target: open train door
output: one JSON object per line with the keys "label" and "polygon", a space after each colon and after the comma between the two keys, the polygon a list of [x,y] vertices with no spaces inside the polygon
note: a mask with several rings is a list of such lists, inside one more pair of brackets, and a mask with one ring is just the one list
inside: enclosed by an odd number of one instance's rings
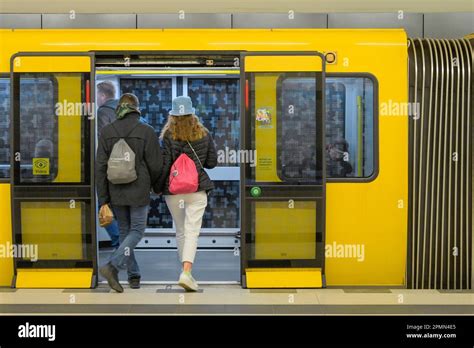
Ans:
{"label": "open train door", "polygon": [[316,288],[325,286],[324,272],[325,200],[325,100],[324,96],[325,66],[324,56],[318,52],[246,52],[241,54],[241,153],[241,193],[242,255],[242,286],[250,288]]}
{"label": "open train door", "polygon": [[88,288],[96,285],[97,255],[95,220],[95,203],[93,165],[94,138],[91,134],[94,126],[92,103],[94,99],[93,80],[94,56],[88,53],[56,53],[18,53],[11,57],[12,135],[11,168],[13,240],[15,245],[22,248],[22,252],[17,254],[14,260],[14,275],[13,286],[20,288]]}

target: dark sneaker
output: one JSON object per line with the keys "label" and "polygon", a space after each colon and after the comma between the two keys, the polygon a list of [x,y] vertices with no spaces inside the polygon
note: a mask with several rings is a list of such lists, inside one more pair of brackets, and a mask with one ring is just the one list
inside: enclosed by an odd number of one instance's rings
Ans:
{"label": "dark sneaker", "polygon": [[139,289],[140,287],[140,278],[130,278],[128,281],[131,289]]}
{"label": "dark sneaker", "polygon": [[122,286],[120,284],[118,278],[118,272],[111,264],[107,264],[99,268],[99,272],[107,281],[110,287],[117,292],[122,293],[124,290]]}

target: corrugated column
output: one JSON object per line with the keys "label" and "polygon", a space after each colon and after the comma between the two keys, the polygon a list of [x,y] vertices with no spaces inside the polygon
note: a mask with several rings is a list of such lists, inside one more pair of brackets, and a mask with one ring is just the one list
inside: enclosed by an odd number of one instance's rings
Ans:
{"label": "corrugated column", "polygon": [[[466,178],[466,189],[467,213],[464,218],[464,222],[466,229],[466,236],[465,243],[466,253],[465,264],[467,276],[465,282],[465,288],[473,287],[473,282],[474,260],[472,252],[473,244],[472,246],[473,229],[472,225],[474,221],[474,210],[472,206],[473,195],[472,188],[472,183],[474,182],[472,165],[474,156],[473,147],[473,143],[474,129],[472,119],[472,109],[473,105],[472,94],[472,64],[473,60],[472,49],[472,41],[471,44],[466,40],[462,40],[462,45],[466,60],[466,84],[467,88],[466,113],[466,125],[465,129],[467,133],[466,146],[466,166],[465,170]],[[471,278],[469,281],[469,269],[471,265]]]}
{"label": "corrugated column", "polygon": [[472,285],[472,98],[472,67],[473,61],[471,44],[466,39],[452,40],[412,39],[409,46],[409,56],[410,110],[414,110],[410,118],[410,191],[409,248],[407,274],[408,287],[426,289],[470,289]]}
{"label": "corrugated column", "polygon": [[[442,166],[441,164],[442,142],[438,140],[436,143],[436,150],[437,154],[436,159],[436,169],[433,168],[432,175],[436,176],[436,208],[434,214],[435,219],[434,234],[434,266],[435,264],[434,273],[434,284],[438,284],[438,262],[441,261],[439,249],[440,245],[439,241],[441,234],[439,231],[442,225],[440,223],[440,185],[442,180],[441,175],[434,175],[436,173],[440,173]],[[436,108],[439,119],[438,129],[436,139],[443,139],[442,136],[443,125],[441,117],[443,111],[444,87],[444,73],[446,61],[445,62],[441,44],[438,40],[433,40],[433,43],[439,58],[439,66],[437,83],[439,87],[439,98]]]}

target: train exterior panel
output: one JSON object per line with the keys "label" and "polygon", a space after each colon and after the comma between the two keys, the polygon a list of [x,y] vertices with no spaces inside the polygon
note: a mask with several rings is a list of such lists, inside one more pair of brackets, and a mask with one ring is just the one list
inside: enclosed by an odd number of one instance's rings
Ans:
{"label": "train exterior panel", "polygon": [[[351,30],[284,29],[264,30],[181,30],[0,30],[0,75],[9,75],[12,55],[21,52],[86,52],[109,51],[119,52],[176,51],[199,52],[203,51],[240,52],[270,51],[274,52],[301,51],[336,52],[336,63],[326,65],[326,72],[329,76],[351,77],[364,76],[372,81],[374,96],[373,124],[374,134],[372,153],[373,159],[372,173],[355,178],[328,179],[326,190],[326,270],[326,285],[333,286],[405,286],[407,254],[408,168],[408,116],[402,111],[391,109],[392,105],[400,105],[408,102],[408,79],[407,38],[404,30],[371,30],[367,29]],[[12,243],[12,238],[9,183],[3,181],[0,185],[0,244]],[[58,143],[59,161],[64,161],[57,179],[74,180],[79,171],[78,150],[66,153],[60,138]],[[78,67],[78,57],[74,57],[72,62],[56,60],[53,65],[49,58],[36,59],[28,64],[39,71],[59,71],[74,72]],[[0,286],[10,285],[13,277],[13,267],[10,258],[0,258]],[[73,123],[59,124],[59,137],[69,142],[75,131],[67,128],[81,126]],[[68,84],[78,83],[72,77],[60,82],[59,93],[69,93]],[[274,137],[269,137],[263,148],[275,148]],[[263,228],[271,230],[273,221],[268,221]],[[302,219],[312,212],[304,209]],[[33,234],[31,238],[48,238]],[[264,208],[258,214],[264,214],[268,220]],[[270,85],[276,85],[270,76]],[[304,224],[294,224],[304,229]],[[38,225],[43,220],[38,216]],[[77,217],[71,216],[72,221]]]}

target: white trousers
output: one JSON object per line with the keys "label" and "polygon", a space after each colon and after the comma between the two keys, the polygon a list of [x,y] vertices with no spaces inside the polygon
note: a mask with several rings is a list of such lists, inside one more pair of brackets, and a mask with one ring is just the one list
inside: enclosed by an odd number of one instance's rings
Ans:
{"label": "white trousers", "polygon": [[207,194],[205,190],[188,194],[165,195],[165,199],[174,221],[176,229],[176,235],[177,245],[180,262],[189,262],[193,263],[197,249],[198,239],[202,223],[204,212],[207,205]]}

